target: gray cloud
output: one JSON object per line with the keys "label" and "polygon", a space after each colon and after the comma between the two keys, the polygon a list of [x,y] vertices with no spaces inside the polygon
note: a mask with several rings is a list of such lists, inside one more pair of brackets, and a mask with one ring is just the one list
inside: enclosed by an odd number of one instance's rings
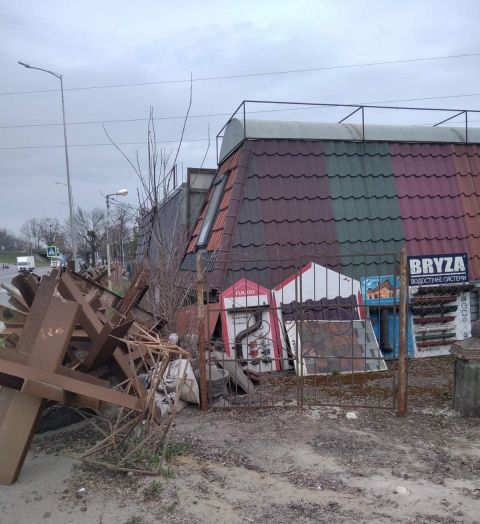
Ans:
{"label": "gray cloud", "polygon": [[[259,72],[476,52],[480,51],[480,39],[477,29],[480,5],[473,0],[454,3],[438,1],[413,2],[334,1],[194,2],[59,2],[23,2],[17,5],[5,0],[0,1],[0,42],[1,92],[56,89],[56,79],[40,72],[26,70],[17,65],[18,59],[63,73],[66,87],[154,81],[166,79],[187,79],[192,70],[194,77],[202,77]],[[199,82],[195,82],[192,114],[232,112],[243,98],[352,103],[479,92],[479,57],[450,60],[330,70],[310,73]],[[29,217],[46,215],[62,218],[67,215],[65,186],[54,184],[54,180],[65,182],[64,156],[61,148],[0,150],[0,225],[16,230]],[[129,166],[111,146],[78,147],[74,145],[108,142],[101,125],[69,125],[68,132],[75,203],[84,207],[104,205],[100,192],[110,192],[124,186],[132,191],[127,200],[134,204],[137,182]],[[184,114],[188,101],[188,83],[65,92],[68,122],[148,117],[148,106],[153,106],[157,116]],[[0,125],[60,122],[62,117],[58,92],[0,97]],[[190,118],[179,160],[180,167],[199,166],[207,143],[187,141],[206,137],[209,123],[213,142],[206,165],[215,167],[215,134],[226,121],[225,117]],[[0,147],[63,145],[62,127],[0,129]],[[107,124],[108,130],[118,142],[138,142],[146,140],[146,122]],[[322,110],[275,113],[275,118],[322,120],[338,117],[342,112]],[[182,120],[157,121],[158,140],[177,140],[181,131]],[[477,108],[479,97],[408,103],[414,105]],[[121,146],[132,157],[137,149],[145,160],[145,146]],[[408,121],[406,116],[388,114],[390,122]],[[435,116],[421,115],[424,122],[435,121]],[[418,116],[409,116],[410,121],[418,121]]]}

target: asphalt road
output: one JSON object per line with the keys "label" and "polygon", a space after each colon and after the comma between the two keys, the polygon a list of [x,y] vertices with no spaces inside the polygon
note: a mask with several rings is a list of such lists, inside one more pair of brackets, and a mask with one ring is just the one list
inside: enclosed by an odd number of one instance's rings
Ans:
{"label": "asphalt road", "polygon": [[[10,265],[9,269],[4,269],[0,267],[0,283],[10,283],[13,277],[17,275],[17,269],[15,265]],[[8,305],[8,295],[7,291],[0,287],[0,305]],[[45,266],[47,267],[36,268],[35,273],[38,275],[45,275],[50,271],[51,267]]]}

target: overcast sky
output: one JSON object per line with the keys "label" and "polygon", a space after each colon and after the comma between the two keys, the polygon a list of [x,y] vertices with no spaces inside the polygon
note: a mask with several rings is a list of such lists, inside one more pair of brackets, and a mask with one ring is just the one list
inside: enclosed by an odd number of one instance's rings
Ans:
{"label": "overcast sky", "polygon": [[[86,208],[105,205],[101,193],[110,193],[126,186],[131,193],[127,200],[135,206],[138,181],[128,164],[113,147],[103,144],[109,143],[100,123],[82,124],[77,123],[148,118],[149,106],[153,106],[156,117],[184,116],[189,98],[189,82],[159,83],[153,85],[92,89],[72,88],[182,80],[234,75],[339,66],[441,56],[480,53],[480,3],[476,1],[290,1],[143,1],[0,1],[0,225],[15,231],[29,218],[44,216],[63,218],[68,214],[66,187],[55,182],[66,182],[62,125],[19,127],[10,126],[62,123],[59,91],[13,95],[7,93],[58,89],[58,80],[48,74],[19,67],[18,60],[63,74],[72,183],[75,204]],[[204,167],[216,167],[215,136],[228,117],[224,116],[197,117],[214,113],[231,114],[243,99],[252,99],[344,103],[375,103],[393,100],[452,97],[394,103],[400,105],[480,109],[480,95],[457,97],[450,96],[480,93],[480,55],[461,58],[330,69],[302,73],[194,81],[191,115],[178,161],[179,169],[200,166],[207,147],[208,125],[212,141]],[[117,142],[145,142],[146,121],[106,123],[107,130]],[[156,122],[157,139],[170,149],[176,147],[183,119],[161,119]],[[324,110],[273,113],[275,118],[326,121],[336,116]],[[121,146],[128,155],[145,159],[145,144]],[[382,114],[385,123],[398,121],[398,115]],[[436,115],[422,115],[423,123],[435,122]],[[255,117],[274,117],[266,113]]]}

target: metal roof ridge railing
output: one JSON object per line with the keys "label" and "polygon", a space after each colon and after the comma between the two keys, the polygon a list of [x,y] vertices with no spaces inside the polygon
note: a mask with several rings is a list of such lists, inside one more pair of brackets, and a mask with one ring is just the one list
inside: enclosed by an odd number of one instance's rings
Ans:
{"label": "metal roof ridge railing", "polygon": [[[464,115],[464,122],[462,126],[464,130],[464,139],[461,143],[469,144],[469,113],[480,114],[480,110],[451,108],[423,107],[398,106],[365,104],[347,104],[303,102],[261,100],[243,100],[216,135],[216,149],[217,163],[227,157],[244,142],[241,141],[221,159],[219,157],[219,140],[224,138],[224,132],[229,124],[236,118],[243,123],[243,140],[247,139],[247,114],[270,113],[274,112],[298,110],[310,108],[338,108],[353,109],[348,114],[339,120],[330,123],[342,124],[359,112],[361,113],[361,135],[360,142],[369,141],[365,134],[366,116],[366,110],[372,111],[379,110],[406,111],[433,112],[442,112],[453,113],[452,115],[433,124],[425,126],[435,128],[457,117]],[[256,111],[247,111],[247,105],[258,105],[260,104],[267,105],[288,106],[296,106],[298,107],[287,109],[267,109]],[[393,125],[391,124],[379,124],[382,125]]]}

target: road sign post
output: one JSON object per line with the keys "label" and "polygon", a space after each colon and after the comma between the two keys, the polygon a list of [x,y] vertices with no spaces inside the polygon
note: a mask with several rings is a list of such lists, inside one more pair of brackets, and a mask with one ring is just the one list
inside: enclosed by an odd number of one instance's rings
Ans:
{"label": "road sign post", "polygon": [[57,246],[53,246],[47,246],[46,253],[47,257],[50,258],[54,258],[59,256],[59,249]]}

